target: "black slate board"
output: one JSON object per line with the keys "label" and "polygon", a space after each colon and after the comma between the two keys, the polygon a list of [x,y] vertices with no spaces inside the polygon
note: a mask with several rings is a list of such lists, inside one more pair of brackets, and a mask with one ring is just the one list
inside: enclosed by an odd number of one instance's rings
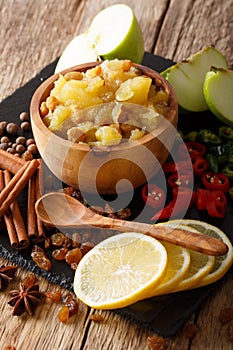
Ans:
{"label": "black slate board", "polygon": [[[166,337],[175,334],[177,330],[181,328],[190,315],[200,306],[202,302],[214,289],[216,284],[204,287],[186,292],[182,292],[156,297],[139,302],[129,307],[114,311],[129,319],[133,322],[137,322]],[[66,264],[54,261],[52,271],[49,272],[43,271],[34,264],[30,257],[31,246],[27,249],[23,251],[16,251],[11,249],[6,232],[1,231],[0,255],[1,256],[20,266],[32,271],[54,283],[56,283],[72,291],[73,273]],[[48,65],[31,80],[0,103],[0,120],[4,120],[16,122],[20,113],[24,111],[29,111],[29,106],[31,98],[35,90],[43,81],[53,73],[57,60]],[[179,128],[185,133],[189,131],[207,127],[213,124],[213,116],[208,112],[196,114],[194,118],[190,115],[181,115],[179,118]],[[218,227],[228,234],[232,242],[233,240],[233,224],[232,220],[233,214],[233,207],[231,203],[228,207],[227,215],[224,220],[211,219],[193,209],[187,213],[186,217],[205,221]],[[160,72],[173,64],[171,60],[145,53],[143,63],[145,65]],[[25,194],[20,197],[20,205],[25,215],[26,211]],[[139,194],[136,190],[133,202],[137,202]],[[216,119],[215,128],[219,126],[218,120]],[[132,211],[138,206],[132,205]],[[32,135],[29,132],[28,136]]]}

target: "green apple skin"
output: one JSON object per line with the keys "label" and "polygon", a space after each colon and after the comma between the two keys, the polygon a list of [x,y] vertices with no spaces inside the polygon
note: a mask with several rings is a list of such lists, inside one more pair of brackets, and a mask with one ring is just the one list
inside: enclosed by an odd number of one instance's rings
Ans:
{"label": "green apple skin", "polygon": [[179,62],[161,73],[173,86],[176,93],[179,105],[185,110],[196,112],[204,111],[208,109],[208,106],[205,100],[203,93],[203,85],[206,73],[210,70],[211,66],[214,66],[222,68],[227,68],[227,62],[225,57],[217,50],[211,46],[209,46],[187,58],[186,60]]}
{"label": "green apple skin", "polygon": [[203,87],[203,91],[205,99],[210,109],[215,116],[219,118],[222,122],[227,124],[233,127],[233,71],[228,69],[221,69],[213,67],[212,66],[211,71],[207,72],[205,78]]}
{"label": "green apple skin", "polygon": [[120,59],[128,59],[135,63],[142,63],[143,58],[144,54],[144,41],[143,34],[141,30],[140,26],[137,20],[134,15],[132,22],[132,23],[129,31],[123,42],[118,45],[114,50],[108,53],[103,53],[99,52],[100,57],[104,59],[108,59],[109,60],[117,58]]}
{"label": "green apple skin", "polygon": [[67,45],[60,58],[55,69],[55,73],[57,73],[73,66],[84,63],[98,61],[96,60],[128,59],[136,63],[141,63],[144,55],[144,40],[141,28],[132,10],[129,6],[122,4],[116,4],[106,8],[97,14],[93,19],[88,29],[83,33],[77,36]]}
{"label": "green apple skin", "polygon": [[106,8],[97,14],[92,21],[87,31],[95,48],[96,51],[101,58],[106,60],[119,59],[128,59],[136,63],[141,63],[144,55],[144,40],[142,31],[133,11],[130,7],[124,4],[116,4]]}

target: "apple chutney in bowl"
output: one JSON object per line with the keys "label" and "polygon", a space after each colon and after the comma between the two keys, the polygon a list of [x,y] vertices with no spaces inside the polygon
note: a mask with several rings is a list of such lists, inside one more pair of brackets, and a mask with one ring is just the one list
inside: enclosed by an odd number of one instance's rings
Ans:
{"label": "apple chutney in bowl", "polygon": [[142,65],[135,64],[128,60],[115,60],[90,63],[73,67],[50,77],[37,89],[32,98],[30,109],[32,128],[40,153],[45,162],[52,172],[62,181],[75,188],[81,188],[93,193],[97,191],[101,194],[111,194],[116,193],[116,185],[121,179],[126,179],[125,185],[120,187],[120,192],[124,192],[133,186],[135,188],[141,185],[155,174],[166,159],[174,141],[177,122],[178,106],[176,96],[172,87],[166,80],[155,71]]}

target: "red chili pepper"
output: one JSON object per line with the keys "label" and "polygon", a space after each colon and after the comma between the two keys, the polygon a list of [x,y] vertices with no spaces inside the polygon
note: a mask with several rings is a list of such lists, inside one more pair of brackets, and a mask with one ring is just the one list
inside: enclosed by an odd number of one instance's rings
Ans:
{"label": "red chili pepper", "polygon": [[191,172],[186,172],[188,173],[183,172],[182,175],[178,176],[178,173],[174,173],[169,176],[167,180],[168,184],[173,188],[179,186],[188,186],[190,184],[192,176]]}
{"label": "red chili pepper", "polygon": [[193,168],[194,175],[197,176],[201,176],[206,172],[208,165],[208,163],[206,159],[200,156],[198,156],[195,154],[193,155],[191,155],[191,159]]}
{"label": "red chili pepper", "polygon": [[[186,187],[181,187],[177,188],[177,187],[173,189],[173,199],[162,209],[155,214],[151,219],[152,221],[160,219],[161,220],[168,219],[171,217],[176,216],[187,211],[187,204],[186,200],[182,201],[180,197],[180,195],[182,196],[183,195],[186,199],[188,194],[189,195],[190,195],[190,191],[192,192],[191,195],[191,200],[189,206],[195,203],[196,196],[194,192],[190,189]],[[177,202],[178,194],[179,196],[179,202]]]}
{"label": "red chili pepper", "polygon": [[182,161],[174,162],[170,161],[172,162],[167,162],[163,165],[162,170],[163,168],[164,173],[173,173],[178,171],[182,171],[183,169],[187,169],[187,163],[186,161]]}
{"label": "red chili pepper", "polygon": [[190,206],[196,203],[196,201],[197,197],[195,192],[191,189],[187,187],[183,187],[182,186],[178,187],[174,187],[173,190],[173,198],[175,198],[179,195],[184,195],[187,199],[187,196],[190,196],[191,198],[189,206]]}
{"label": "red chili pepper", "polygon": [[205,210],[207,207],[208,198],[210,193],[210,191],[206,189],[201,189],[200,187],[197,191],[197,196],[196,205],[198,210]]}
{"label": "red chili pepper", "polygon": [[142,187],[142,198],[145,204],[147,204],[152,207],[156,209],[162,208],[165,202],[165,195],[163,190],[156,185],[154,184],[147,184]]}
{"label": "red chili pepper", "polygon": [[207,172],[202,175],[202,181],[205,188],[211,190],[217,191],[228,192],[230,188],[230,185],[229,178],[225,175],[221,173],[220,173]]}
{"label": "red chili pepper", "polygon": [[202,144],[198,142],[194,141],[190,141],[190,142],[181,143],[178,149],[178,156],[182,159],[186,158],[187,156],[187,151],[190,155],[190,156],[194,155],[203,157],[205,155],[206,151],[206,147]]}
{"label": "red chili pepper", "polygon": [[202,144],[198,142],[194,141],[188,141],[190,142],[185,142],[185,144],[190,154],[190,156],[194,155],[203,157],[205,155],[206,151],[206,147]]}
{"label": "red chili pepper", "polygon": [[209,215],[213,217],[222,218],[224,218],[226,214],[227,202],[227,200],[225,194],[221,191],[211,191],[209,194],[207,204],[207,210]]}

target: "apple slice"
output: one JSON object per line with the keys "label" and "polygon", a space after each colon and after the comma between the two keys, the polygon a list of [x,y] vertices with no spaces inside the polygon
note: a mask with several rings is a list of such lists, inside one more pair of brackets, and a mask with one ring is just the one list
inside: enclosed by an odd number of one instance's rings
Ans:
{"label": "apple slice", "polygon": [[233,127],[233,71],[228,69],[223,69],[212,67],[210,71],[206,73],[203,89],[205,99],[208,105],[210,110],[223,122]]}
{"label": "apple slice", "polygon": [[122,4],[116,4],[106,8],[97,14],[92,21],[90,27],[83,33],[74,38],[65,49],[59,60],[55,69],[55,74],[65,69],[79,64],[98,60],[99,59],[129,59],[136,63],[141,63],[144,55],[144,41],[142,31],[138,22],[132,10],[129,6]]}
{"label": "apple slice", "polygon": [[191,56],[185,60],[178,63],[167,69],[161,73],[173,86],[175,90],[178,100],[179,105],[184,109],[190,111],[197,112],[207,110],[208,106],[205,100],[203,93],[203,85],[206,73],[210,70],[211,66],[222,68],[227,68],[227,62],[225,57],[218,51],[214,48],[210,46],[205,48]]}

